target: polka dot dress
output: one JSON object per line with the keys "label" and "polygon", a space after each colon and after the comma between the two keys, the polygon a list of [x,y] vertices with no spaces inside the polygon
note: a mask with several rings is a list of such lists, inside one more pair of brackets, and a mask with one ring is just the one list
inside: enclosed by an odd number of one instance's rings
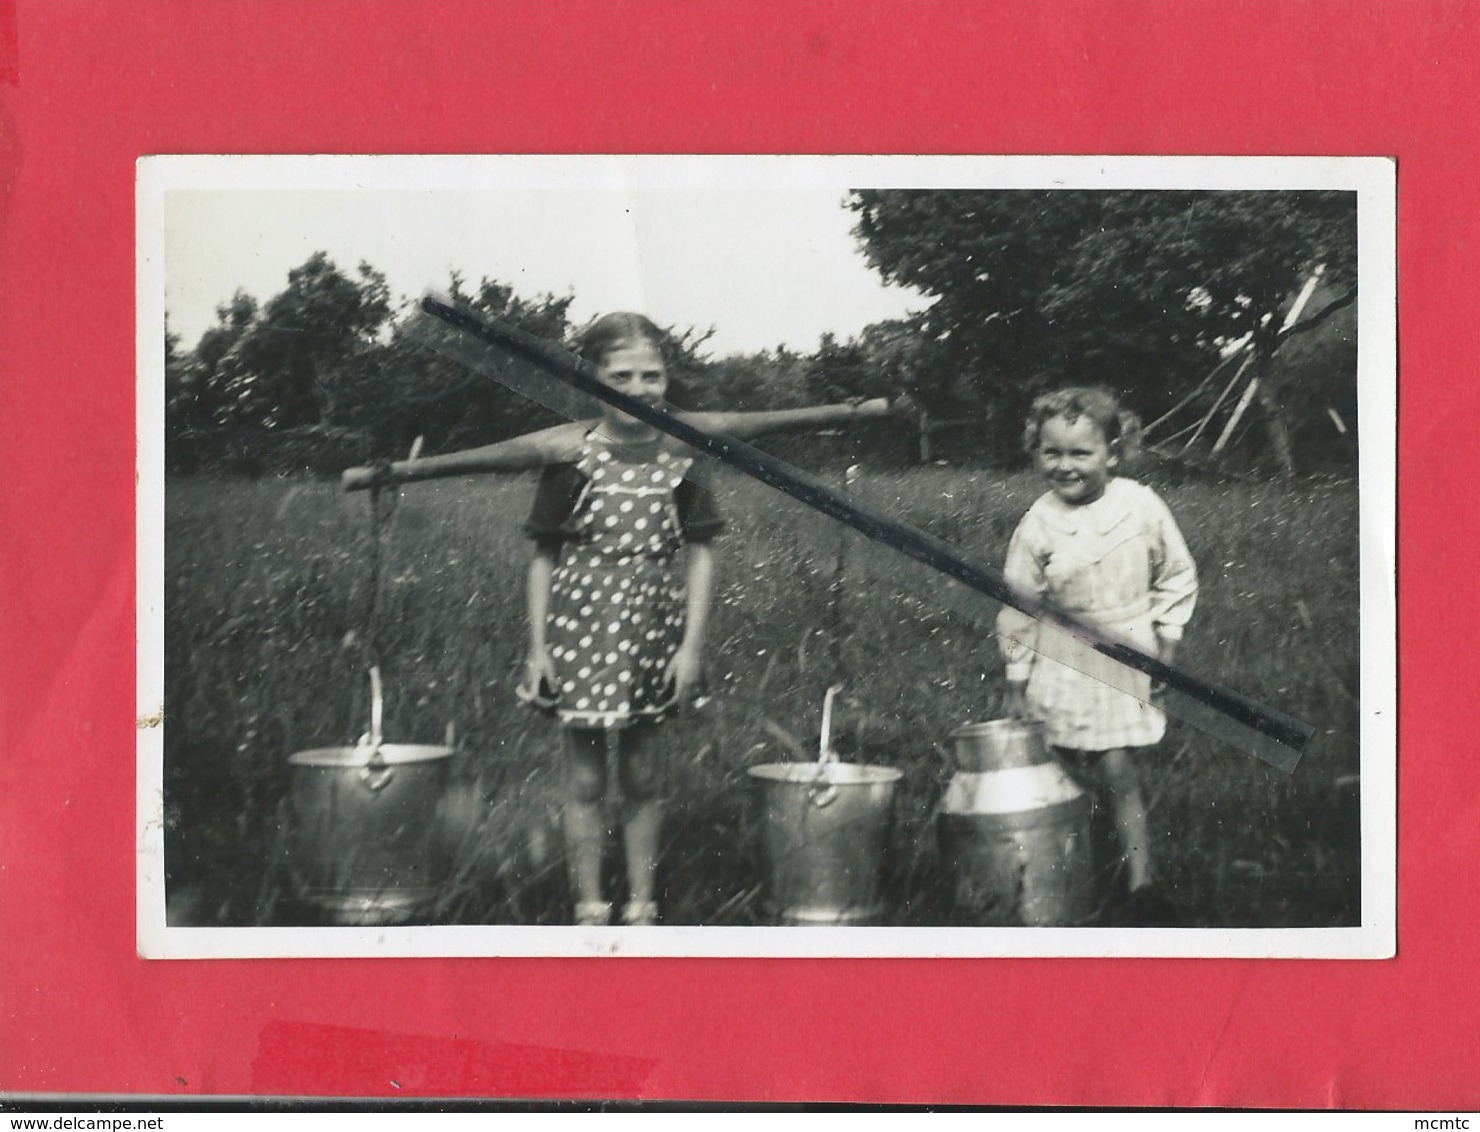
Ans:
{"label": "polka dot dress", "polygon": [[588,479],[574,514],[576,533],[553,576],[547,636],[557,675],[560,719],[568,726],[618,728],[640,719],[661,719],[672,706],[663,676],[683,637],[684,590],[674,579],[673,563],[682,543],[674,494],[692,460],[660,451],[652,461],[628,462],[588,437],[577,468]]}

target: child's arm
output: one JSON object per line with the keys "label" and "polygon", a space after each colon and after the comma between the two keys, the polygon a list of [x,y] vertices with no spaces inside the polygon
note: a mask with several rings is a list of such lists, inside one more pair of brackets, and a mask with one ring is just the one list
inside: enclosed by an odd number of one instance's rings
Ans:
{"label": "child's arm", "polygon": [[583,438],[592,422],[570,422],[491,445],[444,455],[392,463],[387,468],[359,467],[347,469],[341,477],[345,491],[363,490],[379,483],[399,483],[469,474],[529,470],[547,465],[574,461],[578,455]]}
{"label": "child's arm", "polygon": [[706,542],[689,543],[686,553],[687,562],[685,628],[683,639],[665,674],[665,681],[672,684],[674,698],[685,705],[690,701],[700,675],[702,649],[712,595],[713,557],[710,545]]}
{"label": "child's arm", "polygon": [[1198,590],[1196,567],[1176,522],[1160,498],[1155,500],[1158,538],[1153,541],[1151,594],[1151,616],[1157,635],[1162,644],[1161,660],[1170,662],[1167,645],[1173,655],[1195,607]]}
{"label": "child's arm", "polygon": [[692,425],[707,432],[724,434],[741,440],[749,440],[769,433],[795,429],[819,428],[850,424],[856,421],[882,418],[891,412],[891,403],[885,397],[858,402],[771,411],[679,413],[680,418]]}
{"label": "child's arm", "polygon": [[[1010,716],[1020,717],[1026,713],[1026,686],[1035,656],[1040,626],[1036,619],[1004,604],[998,616],[997,625],[999,647],[1006,663],[1007,697],[1003,711]],[[1004,576],[1015,587],[1039,597],[1046,595],[1048,586],[1039,556],[1033,546],[1031,531],[1032,519],[1026,515],[1012,536],[1004,567]]]}
{"label": "child's arm", "polygon": [[1162,500],[1155,498],[1155,517],[1157,536],[1153,541],[1151,593],[1151,615],[1158,642],[1158,659],[1169,665],[1174,662],[1183,631],[1195,608],[1198,586],[1196,567],[1177,524]]}
{"label": "child's arm", "polygon": [[526,579],[526,597],[529,637],[525,690],[529,697],[543,699],[558,692],[555,670],[546,639],[546,625],[553,573],[555,568],[555,556],[549,549],[543,546],[536,550],[531,560]]}

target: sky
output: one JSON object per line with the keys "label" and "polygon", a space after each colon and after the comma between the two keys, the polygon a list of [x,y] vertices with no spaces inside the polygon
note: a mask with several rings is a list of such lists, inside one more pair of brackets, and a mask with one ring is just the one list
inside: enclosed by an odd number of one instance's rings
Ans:
{"label": "sky", "polygon": [[574,295],[570,316],[578,325],[603,312],[634,309],[677,329],[714,329],[709,348],[717,355],[784,346],[809,353],[825,331],[845,341],[872,323],[926,307],[929,300],[909,290],[885,287],[866,263],[851,233],[854,217],[842,206],[849,187],[984,188],[1340,188],[1391,183],[1391,169],[1350,159],[1220,158],[590,155],[364,156],[163,155],[142,159],[139,170],[141,318],[155,318],[162,300],[170,329],[191,347],[238,288],[265,302],[286,287],[288,271],[322,250],[346,273],[364,261],[385,274],[395,300],[446,289],[455,268],[471,289],[485,276],[513,287],[519,296]]}
{"label": "sky", "polygon": [[825,331],[845,340],[871,324],[928,305],[912,290],[885,287],[866,263],[851,233],[854,217],[842,206],[846,188],[838,185],[747,186],[570,184],[478,187],[177,188],[164,193],[165,305],[169,327],[189,348],[216,319],[216,308],[241,288],[263,302],[287,286],[287,273],[321,249],[346,273],[364,261],[385,274],[395,300],[447,288],[453,269],[461,272],[469,289],[485,276],[513,286],[520,296],[574,294],[570,317],[577,324],[612,310],[639,310],[665,325],[715,330],[707,348],[716,355],[786,346],[809,353]]}

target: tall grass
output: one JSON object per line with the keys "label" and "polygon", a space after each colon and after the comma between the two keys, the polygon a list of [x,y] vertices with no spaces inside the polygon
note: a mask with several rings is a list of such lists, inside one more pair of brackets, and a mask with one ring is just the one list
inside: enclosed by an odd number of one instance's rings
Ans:
{"label": "tall grass", "polygon": [[[286,756],[305,747],[348,744],[368,728],[368,664],[378,657],[387,678],[386,737],[393,742],[442,743],[452,726],[458,752],[441,851],[445,878],[433,917],[450,922],[562,922],[567,913],[558,822],[561,771],[558,727],[515,702],[525,639],[521,583],[529,549],[520,531],[534,479],[524,476],[414,485],[373,533],[368,499],[313,480],[171,480],[166,493],[166,866],[171,892],[207,923],[287,922],[299,917],[281,862],[282,801],[290,789]],[[948,734],[961,723],[997,714],[1003,674],[991,628],[996,607],[752,482],[735,476],[718,484],[729,527],[717,546],[719,570],[706,659],[712,696],[705,707],[667,724],[672,801],[661,873],[667,922],[754,923],[761,914],[745,768],[794,757],[776,737],[778,728],[813,746],[825,688],[844,684],[838,746],[846,757],[903,770],[887,877],[897,923],[941,923],[941,883],[931,816],[949,775]],[[1157,858],[1167,883],[1196,925],[1352,924],[1358,920],[1358,862],[1348,784],[1358,770],[1357,492],[1353,483],[1166,484],[1163,489],[1200,567],[1203,594],[1178,662],[1316,725],[1316,735],[1295,775],[1288,777],[1174,720],[1164,745],[1144,760]],[[1039,489],[1031,476],[934,468],[864,476],[855,493],[989,563],[1000,564],[1010,532]]]}

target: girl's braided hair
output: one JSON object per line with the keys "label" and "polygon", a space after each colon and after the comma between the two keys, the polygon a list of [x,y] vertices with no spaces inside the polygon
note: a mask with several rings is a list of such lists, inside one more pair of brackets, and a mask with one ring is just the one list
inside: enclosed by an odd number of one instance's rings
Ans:
{"label": "girl's braided hair", "polygon": [[1068,387],[1038,396],[1033,402],[1027,419],[1022,441],[1024,450],[1031,455],[1037,452],[1042,426],[1046,421],[1060,417],[1071,423],[1083,416],[1094,422],[1123,465],[1135,462],[1141,451],[1141,424],[1138,415],[1122,407],[1114,394],[1104,387]]}

